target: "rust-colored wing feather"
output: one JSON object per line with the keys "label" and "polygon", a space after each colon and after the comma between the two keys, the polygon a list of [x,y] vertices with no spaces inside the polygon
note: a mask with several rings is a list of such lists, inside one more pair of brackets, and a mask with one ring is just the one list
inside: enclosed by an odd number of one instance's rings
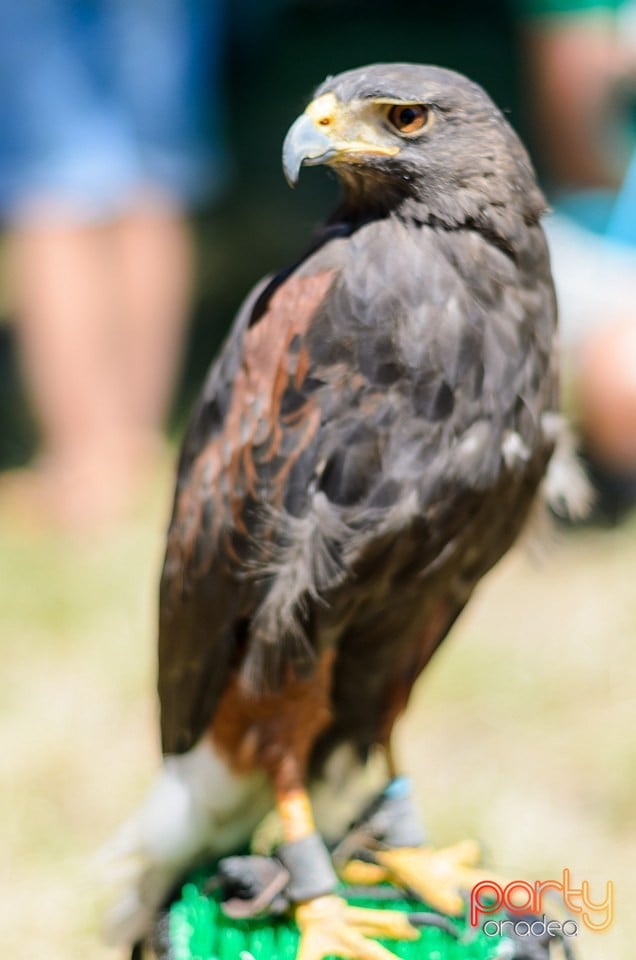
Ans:
{"label": "rust-colored wing feather", "polygon": [[294,277],[271,285],[274,289],[263,313],[262,298],[268,283],[260,284],[248,299],[223,350],[210,375],[184,443],[161,583],[159,649],[159,687],[162,715],[162,735],[165,752],[180,752],[192,746],[211,716],[232,664],[241,658],[246,626],[262,599],[269,544],[276,533],[269,520],[281,506],[288,475],[311,444],[320,420],[320,411],[312,401],[310,384],[307,380],[308,355],[302,339],[332,280],[331,270],[310,276]]}

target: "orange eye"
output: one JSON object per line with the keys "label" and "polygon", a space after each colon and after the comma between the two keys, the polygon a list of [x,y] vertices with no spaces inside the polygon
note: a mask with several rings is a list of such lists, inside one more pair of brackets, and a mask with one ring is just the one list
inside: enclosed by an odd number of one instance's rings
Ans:
{"label": "orange eye", "polygon": [[401,134],[413,134],[423,129],[428,122],[430,111],[426,105],[419,104],[411,105],[402,105],[398,104],[391,107],[388,116],[390,122]]}

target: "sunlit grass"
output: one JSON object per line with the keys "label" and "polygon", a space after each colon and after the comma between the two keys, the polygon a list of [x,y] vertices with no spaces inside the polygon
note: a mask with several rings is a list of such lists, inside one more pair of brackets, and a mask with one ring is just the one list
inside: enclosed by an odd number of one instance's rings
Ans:
{"label": "sunlit grass", "polygon": [[[490,863],[515,878],[558,879],[566,866],[600,893],[609,878],[617,883],[617,916],[612,933],[581,937],[581,954],[588,960],[632,960],[630,906],[636,880],[636,702],[633,693],[636,662],[636,530],[633,525],[611,533],[571,534],[539,568],[519,553],[503,564],[484,586],[472,608],[422,680],[400,734],[401,756],[413,774],[434,840],[445,844],[471,833],[484,841]],[[89,858],[141,797],[158,759],[154,691],[154,631],[156,586],[170,485],[168,470],[137,520],[108,532],[91,545],[28,528],[0,512],[0,597],[2,648],[0,683],[0,840],[2,847],[0,895],[7,919],[2,926],[3,956],[58,960],[110,957],[97,938],[101,893]]]}
{"label": "sunlit grass", "polygon": [[10,921],[2,930],[6,956],[60,958],[102,956],[102,948],[96,936],[98,907],[103,895],[89,857],[139,799],[157,761],[154,695],[153,630],[157,573],[161,555],[161,538],[168,501],[168,481],[163,477],[160,493],[134,522],[104,532],[93,543],[35,530],[0,513],[0,597],[3,667],[0,677],[0,842],[3,850],[0,895]]}

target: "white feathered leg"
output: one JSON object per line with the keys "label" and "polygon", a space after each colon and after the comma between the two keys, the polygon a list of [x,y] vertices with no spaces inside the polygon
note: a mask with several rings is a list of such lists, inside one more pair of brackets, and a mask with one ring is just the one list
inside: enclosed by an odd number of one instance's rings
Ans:
{"label": "white feathered leg", "polygon": [[148,933],[157,910],[172,886],[185,869],[204,855],[221,856],[246,844],[256,826],[273,804],[271,788],[264,774],[257,773],[241,776],[233,773],[208,739],[204,738],[189,752],[183,755],[166,757],[163,768],[142,806],[101,852],[97,860],[112,872],[123,872],[127,866],[128,877],[121,896],[107,918],[105,934],[110,943],[133,943]]}

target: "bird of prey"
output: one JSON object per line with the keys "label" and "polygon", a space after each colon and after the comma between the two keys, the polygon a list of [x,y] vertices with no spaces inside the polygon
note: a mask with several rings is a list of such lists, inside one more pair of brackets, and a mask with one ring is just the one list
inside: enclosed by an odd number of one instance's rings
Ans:
{"label": "bird of prey", "polygon": [[[303,165],[325,164],[336,172],[342,186],[340,203],[294,264],[257,285],[243,305],[205,384],[183,444],[160,590],[159,680],[164,769],[143,810],[125,829],[119,847],[143,855],[144,869],[113,918],[120,935],[131,940],[146,931],[154,911],[179,872],[205,854],[221,855],[243,847],[271,807],[279,812],[284,842],[278,854],[289,878],[287,896],[302,931],[301,960],[333,955],[371,960],[393,957],[371,937],[415,935],[404,919],[348,908],[334,893],[336,879],[328,845],[345,825],[333,822],[347,797],[355,805],[370,757],[385,756],[383,776],[404,807],[407,799],[390,747],[393,724],[407,706],[411,688],[484,576],[515,541],[529,515],[553,452],[558,401],[555,300],[541,218],[545,205],[526,150],[482,88],[455,72],[431,66],[399,63],[364,66],[327,79],[288,133],[283,146],[283,171],[293,185]],[[451,851],[444,873],[419,832],[412,809],[386,832],[376,861],[407,886],[453,911],[471,851]]]}

